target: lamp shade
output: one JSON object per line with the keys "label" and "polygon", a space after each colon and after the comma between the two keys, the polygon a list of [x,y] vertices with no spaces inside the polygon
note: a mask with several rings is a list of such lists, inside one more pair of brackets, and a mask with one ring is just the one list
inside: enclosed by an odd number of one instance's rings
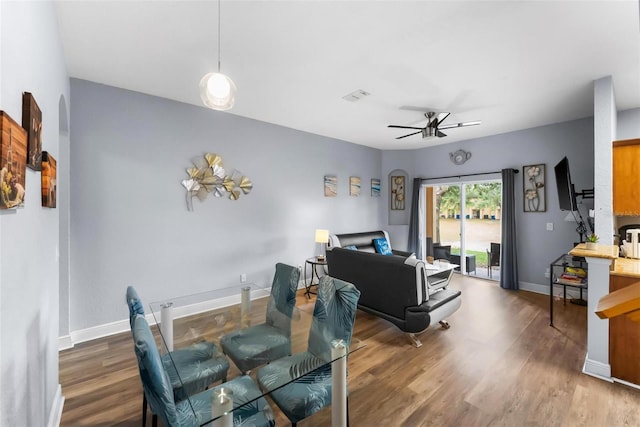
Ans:
{"label": "lamp shade", "polygon": [[207,74],[201,79],[199,87],[200,89],[200,95],[203,102],[209,108],[222,111],[231,109],[235,104],[236,87],[233,81],[227,76],[225,74],[212,72]]}
{"label": "lamp shade", "polygon": [[328,243],[329,241],[329,234],[328,230],[324,229],[316,229],[315,232],[315,242],[320,243]]}

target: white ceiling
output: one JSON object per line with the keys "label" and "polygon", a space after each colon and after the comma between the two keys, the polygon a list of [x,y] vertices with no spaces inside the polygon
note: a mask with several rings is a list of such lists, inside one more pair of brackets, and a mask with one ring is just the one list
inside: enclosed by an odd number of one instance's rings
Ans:
{"label": "white ceiling", "polygon": [[[593,112],[592,80],[613,75],[618,110],[640,107],[640,17],[638,1],[308,1],[222,1],[222,70],[236,82],[238,93],[233,114],[382,149],[409,149],[479,137],[591,116]],[[199,78],[217,68],[217,3],[213,1],[56,1],[64,50],[70,76],[202,106],[198,91]],[[481,120],[483,125],[444,131],[449,137],[423,141],[420,135],[397,140],[404,130],[387,128],[388,124],[424,126],[422,112],[429,110],[452,112],[445,123]],[[357,102],[344,101],[342,97],[359,88],[372,94]]]}

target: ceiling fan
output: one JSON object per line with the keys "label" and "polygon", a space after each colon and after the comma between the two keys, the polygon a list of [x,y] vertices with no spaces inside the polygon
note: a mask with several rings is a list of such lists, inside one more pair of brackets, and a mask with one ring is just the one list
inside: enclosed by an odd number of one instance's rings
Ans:
{"label": "ceiling fan", "polygon": [[417,132],[410,133],[396,138],[394,139],[400,139],[421,133],[423,138],[434,137],[443,137],[448,136],[440,130],[447,129],[470,126],[481,124],[481,121],[462,122],[451,124],[440,124],[451,114],[447,112],[436,113],[434,112],[427,112],[423,114],[427,120],[427,125],[424,127],[415,127],[396,125],[388,125],[389,128],[412,129],[417,130]]}

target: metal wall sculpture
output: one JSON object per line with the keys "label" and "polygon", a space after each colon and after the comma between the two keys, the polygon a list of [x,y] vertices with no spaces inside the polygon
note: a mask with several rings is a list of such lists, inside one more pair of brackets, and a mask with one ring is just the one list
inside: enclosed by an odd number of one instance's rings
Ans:
{"label": "metal wall sculpture", "polygon": [[207,153],[204,156],[193,161],[194,166],[186,169],[189,179],[182,180],[182,185],[186,188],[187,192],[186,196],[187,208],[191,212],[193,209],[192,197],[196,197],[201,201],[205,200],[209,193],[213,193],[215,197],[223,197],[227,196],[232,200],[238,200],[241,194],[248,194],[252,189],[253,185],[249,178],[234,169],[229,175],[224,168],[221,157],[214,153]]}

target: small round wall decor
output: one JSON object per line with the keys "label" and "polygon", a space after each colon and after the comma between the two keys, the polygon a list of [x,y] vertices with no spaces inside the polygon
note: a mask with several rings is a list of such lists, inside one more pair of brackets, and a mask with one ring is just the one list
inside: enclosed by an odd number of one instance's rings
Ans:
{"label": "small round wall decor", "polygon": [[467,160],[471,158],[472,154],[471,152],[467,152],[463,150],[460,149],[452,153],[450,153],[450,158],[453,163],[457,165],[461,165],[465,163]]}

